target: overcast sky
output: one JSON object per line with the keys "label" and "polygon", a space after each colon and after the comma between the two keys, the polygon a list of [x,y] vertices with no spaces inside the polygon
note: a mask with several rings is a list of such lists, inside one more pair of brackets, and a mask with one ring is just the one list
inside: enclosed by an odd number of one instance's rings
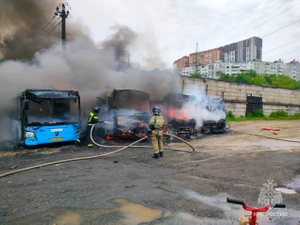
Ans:
{"label": "overcast sky", "polygon": [[300,0],[185,0],[73,0],[67,1],[71,7],[69,19],[83,23],[89,31],[93,40],[97,43],[107,39],[113,32],[111,28],[115,25],[126,26],[138,34],[137,43],[130,49],[131,61],[142,61],[144,54],[151,54],[156,55],[162,59],[169,69],[174,61],[196,51],[196,43],[198,43],[198,50],[202,51],[212,49],[255,36],[263,38],[263,61],[271,61],[283,59],[286,63],[294,59],[300,61]]}

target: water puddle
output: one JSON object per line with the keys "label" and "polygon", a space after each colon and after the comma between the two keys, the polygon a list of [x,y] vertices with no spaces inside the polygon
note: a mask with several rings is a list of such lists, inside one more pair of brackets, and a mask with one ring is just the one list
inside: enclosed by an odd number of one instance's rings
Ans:
{"label": "water puddle", "polygon": [[116,199],[112,201],[118,204],[120,208],[117,208],[117,211],[121,212],[124,216],[124,218],[120,220],[122,223],[129,224],[138,224],[144,222],[150,222],[162,215],[162,211],[157,209],[149,208],[132,202],[126,199]]}
{"label": "water puddle", "polygon": [[295,191],[298,189],[300,189],[300,175],[297,176],[290,181],[285,185],[287,187],[285,188],[277,188],[274,190],[279,191],[284,194],[294,194],[298,193]]}
{"label": "water puddle", "polygon": [[275,188],[275,190],[280,192],[284,194],[296,194],[297,192],[293,190],[285,188]]}
{"label": "water puddle", "polygon": [[[205,203],[206,204],[221,209],[224,214],[220,215],[220,219],[204,217],[197,217],[187,213],[166,211],[143,206],[144,205],[137,204],[127,199],[114,199],[109,201],[117,206],[115,208],[101,209],[86,209],[64,208],[58,208],[52,209],[16,219],[5,224],[10,225],[28,225],[74,225],[91,224],[130,225],[146,224],[165,225],[190,225],[199,224],[203,225],[226,224],[238,224],[239,217],[248,213],[238,205],[229,204],[226,202],[227,194],[223,193],[212,197],[208,196],[204,196],[192,191],[185,191],[184,194],[186,198]],[[275,211],[272,209],[272,215],[264,214],[265,215],[259,215],[259,221],[261,225],[295,224],[300,220],[299,215],[299,211],[291,210],[279,210]],[[269,219],[272,216],[272,220]]]}
{"label": "water puddle", "polygon": [[110,201],[118,206],[116,208],[108,209],[78,209],[68,208],[52,209],[42,212],[14,220],[7,223],[12,225],[15,224],[21,225],[25,224],[38,225],[50,225],[70,225],[93,224],[133,224],[148,223],[162,217],[166,217],[172,214],[168,212],[164,212],[164,216],[162,210],[155,209],[151,208],[138,204],[134,203],[127,199],[115,199]]}
{"label": "water puddle", "polygon": [[297,176],[291,180],[291,181],[286,184],[286,186],[287,188],[295,190],[300,189],[300,175]]}
{"label": "water puddle", "polygon": [[[218,208],[222,210],[225,218],[221,220],[223,222],[219,223],[219,220],[207,219],[208,223],[206,224],[238,224],[238,220],[241,216],[246,215],[252,214],[243,209],[241,205],[231,204],[226,202],[227,197],[232,197],[225,193],[221,193],[215,196],[204,196],[192,191],[185,191],[185,195],[189,198],[194,200],[199,201],[211,206]],[[293,225],[297,224],[300,220],[300,211],[295,210],[287,208],[285,209],[273,208],[272,210],[271,208],[266,212],[258,214],[258,223],[264,225],[277,225],[282,224],[289,225]],[[218,223],[213,223],[214,221],[218,221]],[[258,207],[257,205],[252,207]],[[202,224],[204,223],[199,223]]]}

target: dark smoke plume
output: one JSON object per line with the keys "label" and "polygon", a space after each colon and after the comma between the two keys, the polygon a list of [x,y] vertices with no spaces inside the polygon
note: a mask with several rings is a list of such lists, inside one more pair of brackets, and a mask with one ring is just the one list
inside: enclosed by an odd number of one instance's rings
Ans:
{"label": "dark smoke plume", "polygon": [[[56,6],[61,2],[55,1],[25,0],[0,0],[0,42],[3,59],[0,59],[0,114],[1,118],[8,118],[7,113],[17,104],[13,100],[18,94],[26,89],[41,89],[45,88],[54,89],[73,89],[79,91],[83,110],[88,111],[97,104],[97,97],[103,96],[108,89],[117,88],[134,89],[147,92],[151,95],[152,100],[161,100],[167,93],[176,90],[179,83],[178,78],[169,70],[152,70],[159,65],[165,65],[159,57],[153,57],[158,50],[155,43],[151,40],[151,48],[148,40],[148,48],[143,45],[143,37],[125,26],[113,26],[114,33],[107,39],[100,43],[101,49],[93,42],[82,24],[75,24],[72,20],[72,15],[67,20],[67,38],[66,51],[63,50],[58,37],[53,34],[46,37],[42,31],[43,27],[52,19]],[[154,59],[147,61],[147,71],[135,61],[132,67],[128,64],[128,53],[137,50],[143,53],[143,59]],[[139,44],[135,43],[139,39]]]}
{"label": "dark smoke plume", "polygon": [[[0,60],[2,55],[3,60],[31,60],[35,53],[43,49],[48,49],[60,39],[59,35],[57,31],[59,28],[52,32],[51,25],[57,25],[60,20],[58,17],[53,18],[56,7],[62,2],[58,0],[47,1],[35,0],[0,0]],[[76,29],[72,23],[68,23],[67,35],[69,40],[74,40],[75,34],[78,36],[83,35],[80,29]],[[47,25],[51,21],[48,27]]]}
{"label": "dark smoke plume", "polygon": [[117,26],[112,27],[112,30],[116,31],[110,38],[102,43],[102,47],[105,49],[113,49],[115,58],[119,65],[117,68],[122,69],[127,62],[128,64],[128,55],[129,53],[128,48],[134,41],[137,35],[130,29],[128,28],[129,27],[116,25]]}

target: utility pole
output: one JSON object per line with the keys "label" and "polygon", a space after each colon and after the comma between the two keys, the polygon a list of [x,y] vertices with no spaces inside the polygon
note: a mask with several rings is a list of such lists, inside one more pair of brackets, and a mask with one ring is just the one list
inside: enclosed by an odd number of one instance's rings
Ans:
{"label": "utility pole", "polygon": [[[56,8],[55,16],[60,16],[62,18],[61,23],[61,35],[62,45],[65,50],[66,40],[66,18],[68,17],[69,13],[69,9],[71,9],[67,1],[66,3],[62,3],[57,7]],[[67,10],[66,8],[67,6]]]}
{"label": "utility pole", "polygon": [[196,43],[196,53],[195,54],[196,60],[195,65],[196,63],[195,67],[195,71],[196,69],[195,74],[198,74],[198,43]]}

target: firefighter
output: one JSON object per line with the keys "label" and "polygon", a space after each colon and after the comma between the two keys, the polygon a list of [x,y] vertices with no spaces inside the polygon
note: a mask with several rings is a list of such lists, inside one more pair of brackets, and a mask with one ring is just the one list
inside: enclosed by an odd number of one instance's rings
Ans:
{"label": "firefighter", "polygon": [[90,137],[90,132],[93,124],[100,122],[100,123],[105,122],[100,120],[99,121],[98,115],[100,108],[99,106],[95,106],[91,112],[89,114],[89,118],[88,118],[86,131],[82,133],[78,139],[77,138],[76,144],[80,144],[87,136],[88,140],[88,147],[93,147],[93,143]]}
{"label": "firefighter", "polygon": [[161,111],[159,107],[158,106],[154,106],[152,110],[153,112],[153,116],[151,117],[148,129],[148,137],[151,138],[153,150],[154,153],[153,158],[159,159],[157,158],[162,157],[163,157],[163,133],[164,119],[162,115],[161,116]]}

